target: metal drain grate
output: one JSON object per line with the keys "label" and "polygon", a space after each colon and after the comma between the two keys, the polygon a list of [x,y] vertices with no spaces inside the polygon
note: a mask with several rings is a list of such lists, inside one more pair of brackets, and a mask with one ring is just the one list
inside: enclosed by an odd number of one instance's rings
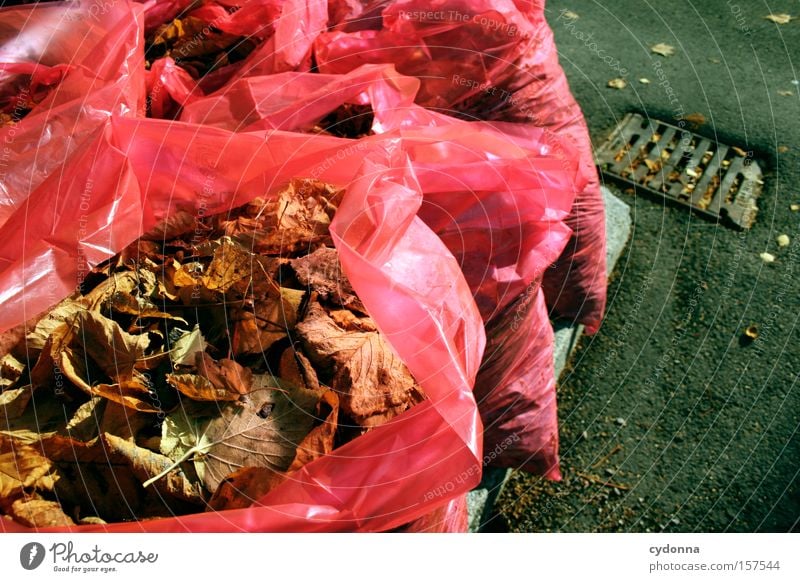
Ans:
{"label": "metal drain grate", "polygon": [[627,114],[596,153],[596,161],[602,174],[612,180],[618,181],[683,204],[708,217],[727,219],[741,228],[747,229],[753,224],[757,211],[756,201],[762,190],[762,172],[757,162],[741,150],[703,137],[675,126],[657,120],[647,119],[637,114]]}

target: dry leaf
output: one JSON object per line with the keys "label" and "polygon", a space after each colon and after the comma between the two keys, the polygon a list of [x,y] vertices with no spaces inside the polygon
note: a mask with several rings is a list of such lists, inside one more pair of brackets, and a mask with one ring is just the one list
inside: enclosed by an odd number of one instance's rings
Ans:
{"label": "dry leaf", "polygon": [[6,390],[0,393],[0,418],[9,420],[18,418],[23,414],[31,399],[33,392],[33,386],[26,386],[19,388]]}
{"label": "dry leaf", "polygon": [[747,157],[748,153],[742,149],[738,147],[732,145],[731,150],[739,156],[742,157]]}
{"label": "dry leaf", "polygon": [[687,115],[682,116],[681,119],[682,120],[696,126],[702,125],[706,123],[706,119],[704,115],[700,113],[695,112]]}
{"label": "dry leaf", "polygon": [[22,374],[26,366],[20,362],[11,354],[7,354],[0,359],[0,390],[4,390],[15,384]]}
{"label": "dry leaf", "polygon": [[202,334],[198,325],[195,325],[192,332],[187,332],[180,336],[176,341],[172,342],[169,354],[173,366],[191,366],[195,364],[197,354],[205,352],[206,348],[206,342]]}
{"label": "dry leaf", "polygon": [[795,95],[795,92],[790,90],[779,90],[778,93],[781,96],[786,96],[790,97]]}
{"label": "dry leaf", "polygon": [[775,256],[772,254],[767,252],[763,252],[758,256],[766,263],[773,263],[775,260]]}
{"label": "dry leaf", "polygon": [[659,43],[650,47],[651,52],[666,57],[672,56],[675,52],[675,47],[664,43]]}
{"label": "dry leaf", "polygon": [[35,495],[25,498],[21,498],[14,501],[9,509],[8,514],[17,522],[28,527],[37,528],[71,526],[75,525],[72,519],[63,512],[61,504],[55,501],[46,500],[37,495]]}
{"label": "dry leaf", "polygon": [[560,12],[560,16],[568,20],[574,20],[579,18],[579,15],[573,11],[569,10],[563,10]]}
{"label": "dry leaf", "polygon": [[288,471],[296,471],[316,459],[328,454],[333,450],[335,434],[338,426],[337,422],[339,406],[339,397],[334,391],[328,390],[322,396],[317,406],[317,416],[322,418],[322,423],[315,427],[311,431],[298,446],[296,456]]}
{"label": "dry leaf", "polygon": [[[321,394],[278,382],[272,376],[259,376],[254,379],[254,388],[244,402],[225,405],[218,416],[208,419],[190,417],[182,410],[168,416],[164,422],[162,436],[162,453],[175,460],[175,467],[192,458],[196,472],[208,490],[213,493],[226,476],[241,468],[251,466],[264,467],[277,471],[285,471],[294,459],[298,445],[313,428],[313,414]],[[158,479],[160,475],[145,483],[145,487]]]}
{"label": "dry leaf", "polygon": [[10,439],[5,437],[0,437],[0,500],[6,501],[21,495],[25,489],[36,490],[45,490],[52,489],[52,479],[49,475],[53,466],[48,458],[42,456],[41,452],[32,446],[16,444]]}
{"label": "dry leaf", "polygon": [[749,326],[745,329],[744,335],[750,339],[754,340],[758,338],[759,334],[757,326],[753,324]]}
{"label": "dry leaf", "polygon": [[638,81],[642,84],[650,84],[651,82],[649,79],[645,78],[639,78]]}
{"label": "dry leaf", "polygon": [[220,511],[232,509],[239,509],[249,507],[256,501],[286,480],[286,474],[261,467],[245,467],[227,476],[220,484],[208,504],[208,511]]}
{"label": "dry leaf", "polygon": [[779,147],[778,145],[777,152],[780,153],[786,153],[788,152],[790,148],[789,147],[784,145],[780,145]]}
{"label": "dry leaf", "polygon": [[322,247],[310,254],[290,261],[290,263],[301,284],[317,293],[320,299],[332,302],[348,309],[366,313],[366,309],[356,295],[352,287],[342,271],[337,252],[334,248]]}
{"label": "dry leaf", "polygon": [[279,377],[284,380],[290,383],[304,388],[310,390],[318,391],[320,387],[319,381],[316,373],[311,364],[301,351],[295,350],[295,347],[289,347],[282,353],[279,365]]}
{"label": "dry leaf", "polygon": [[[170,458],[138,446],[132,442],[110,434],[104,434],[101,439],[110,456],[116,455],[126,460],[129,464],[135,476],[142,482],[160,473],[167,468],[172,466],[173,462]],[[163,494],[192,503],[203,503],[203,495],[199,488],[193,485],[182,470],[170,471],[166,478],[158,480],[156,484],[156,489]]]}
{"label": "dry leaf", "polygon": [[607,84],[608,87],[620,90],[625,88],[627,85],[626,79],[618,78],[614,78],[616,79],[609,80]]}
{"label": "dry leaf", "polygon": [[785,13],[781,13],[779,14],[770,14],[764,17],[763,18],[780,25],[788,23],[795,18],[790,15]]}
{"label": "dry leaf", "polygon": [[235,355],[250,354],[260,354],[268,349],[276,342],[286,337],[287,331],[291,331],[295,326],[299,309],[305,295],[303,291],[275,286],[268,295],[255,302],[254,312],[247,310],[239,310],[235,309],[231,311],[230,318],[234,323],[232,347]]}
{"label": "dry leaf", "polygon": [[782,234],[778,236],[776,240],[778,247],[782,247],[781,248],[789,246],[790,242],[790,238],[787,234]]}
{"label": "dry leaf", "polygon": [[339,327],[319,304],[311,304],[308,309],[306,317],[296,328],[306,352],[314,363],[332,373],[332,387],[340,394],[342,410],[354,419],[362,427],[379,426],[405,410],[420,400],[419,388],[405,365],[395,354],[382,335],[375,332],[348,332]]}

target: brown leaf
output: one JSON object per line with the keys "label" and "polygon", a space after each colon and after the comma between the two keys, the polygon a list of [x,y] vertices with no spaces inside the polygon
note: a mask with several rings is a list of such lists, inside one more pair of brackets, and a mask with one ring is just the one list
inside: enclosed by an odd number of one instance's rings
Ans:
{"label": "brown leaf", "polygon": [[146,413],[162,413],[163,411],[151,397],[150,385],[140,378],[140,376],[114,384],[98,384],[90,387],[89,393],[93,395],[100,396],[134,411]]}
{"label": "brown leaf", "polygon": [[235,321],[232,342],[234,355],[251,354],[259,354],[267,350],[271,345],[285,337],[295,327],[298,313],[305,291],[275,286],[268,296],[255,300],[254,313],[243,309],[231,309],[230,319]]}
{"label": "brown leaf", "polygon": [[366,309],[356,295],[349,281],[342,272],[338,257],[338,253],[334,248],[322,247],[308,255],[291,260],[291,264],[301,284],[307,287],[309,291],[315,291],[322,300],[335,303],[343,307],[365,313]]}
{"label": "brown leaf", "polygon": [[320,387],[319,381],[316,373],[313,367],[303,353],[294,349],[294,347],[289,347],[282,353],[279,365],[278,375],[281,379],[285,380],[291,384],[311,390],[318,391]]}
{"label": "brown leaf", "polygon": [[680,119],[695,126],[700,126],[706,123],[706,119],[704,115],[700,113],[697,112],[682,116]]}
{"label": "brown leaf", "polygon": [[365,317],[359,318],[352,312],[348,310],[333,310],[329,312],[329,314],[339,327],[348,331],[369,331],[373,332],[378,330],[371,318]]}
{"label": "brown leaf", "polygon": [[21,376],[26,366],[20,362],[11,354],[7,354],[0,359],[0,390],[4,390],[14,385]]}
{"label": "brown leaf", "polygon": [[59,502],[46,500],[37,495],[33,495],[25,498],[21,498],[14,501],[9,509],[8,514],[17,522],[28,527],[35,528],[70,526],[75,525],[72,519],[64,513]]}
{"label": "brown leaf", "polygon": [[238,396],[248,394],[252,388],[253,378],[253,374],[251,370],[242,366],[233,360],[227,359],[223,359],[218,362],[214,361],[209,355],[203,352],[196,355],[196,365],[199,374],[203,375],[216,387],[221,390],[223,389]]}
{"label": "brown leaf", "polygon": [[225,233],[241,243],[245,247],[256,253],[275,254],[284,254],[297,252],[308,248],[311,243],[330,240],[328,231],[332,217],[341,198],[343,192],[327,184],[312,180],[293,180],[268,200],[261,200],[259,205],[252,203],[247,209],[248,215],[232,220],[223,220],[219,225]]}
{"label": "brown leaf", "polygon": [[[135,476],[142,482],[156,475],[173,464],[172,460],[167,457],[136,445],[130,441],[111,434],[103,434],[102,439],[106,449],[111,457],[117,456],[128,462]],[[160,479],[156,484],[157,491],[172,497],[193,503],[203,503],[203,494],[198,487],[193,486],[182,470],[178,469],[169,473],[164,479]]]}
{"label": "brown leaf", "polygon": [[[180,409],[165,418],[162,429],[161,452],[175,461],[176,466],[193,458],[196,472],[208,491],[213,493],[225,477],[243,467],[263,467],[276,471],[286,471],[294,459],[297,447],[313,427],[315,410],[321,394],[284,383],[277,383],[271,374],[254,377],[254,388],[242,402],[225,404],[218,415],[210,419],[195,417]],[[157,476],[144,485],[161,477]]]}
{"label": "brown leaf", "polygon": [[245,467],[234,472],[223,479],[208,504],[208,511],[219,511],[246,508],[251,506],[256,501],[286,480],[286,474],[263,467]]}
{"label": "brown leaf", "polygon": [[119,380],[132,379],[135,363],[143,357],[151,341],[147,334],[133,335],[126,332],[114,321],[92,311],[79,311],[74,316],[64,336],[60,341],[53,344],[53,359],[60,363],[69,379],[79,387],[90,393],[92,379],[87,377],[86,358],[90,359],[106,377]]}
{"label": "brown leaf", "polygon": [[49,459],[43,456],[40,451],[31,446],[17,444],[7,437],[0,437],[0,500],[9,500],[22,494],[24,489],[41,490],[51,490],[53,482],[50,476],[52,465]]}
{"label": "brown leaf", "polygon": [[202,279],[204,285],[208,290],[224,292],[236,284],[244,281],[246,289],[251,277],[253,258],[253,254],[249,252],[239,244],[234,242],[228,237],[223,237],[219,246],[214,252],[212,261]]}
{"label": "brown leaf", "polygon": [[224,387],[217,386],[205,377],[194,374],[167,374],[167,381],[180,392],[193,400],[218,402],[227,401],[235,401],[239,399],[239,393],[228,389]]}
{"label": "brown leaf", "polygon": [[342,410],[350,416],[362,427],[379,426],[421,400],[418,386],[405,365],[395,354],[383,336],[375,332],[351,332],[341,329],[319,304],[311,304],[308,309],[305,319],[297,325],[296,329],[311,360],[319,366],[333,372],[332,387],[340,394]]}
{"label": "brown leaf", "polygon": [[313,428],[298,446],[296,456],[292,464],[289,468],[289,472],[297,470],[314,460],[330,453],[334,447],[334,439],[338,424],[339,397],[334,391],[327,390],[323,395],[317,406],[317,416],[323,419],[321,424]]}

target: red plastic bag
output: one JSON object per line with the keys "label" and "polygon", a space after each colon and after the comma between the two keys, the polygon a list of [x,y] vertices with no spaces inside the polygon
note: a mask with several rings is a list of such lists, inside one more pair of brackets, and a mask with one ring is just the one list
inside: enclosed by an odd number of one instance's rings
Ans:
{"label": "red plastic bag", "polygon": [[582,171],[589,182],[577,195],[571,212],[566,221],[574,233],[560,257],[544,275],[542,286],[551,315],[584,324],[586,333],[595,333],[600,326],[605,309],[607,280],[606,263],[605,208],[587,126],[580,108],[571,93],[565,74],[558,61],[558,56],[552,32],[544,19],[542,6],[533,12],[531,18],[539,24],[536,40],[516,65],[519,69],[510,80],[498,85],[502,99],[489,97],[469,107],[457,106],[461,111],[487,119],[515,122],[523,128],[532,125],[549,129],[560,137],[571,140],[579,152]]}
{"label": "red plastic bag", "polygon": [[553,333],[541,289],[532,286],[529,291],[521,296],[500,315],[487,324],[487,348],[476,382],[474,391],[484,425],[484,465],[520,469],[555,480],[561,480],[558,453],[558,426],[553,355]]}
{"label": "red plastic bag", "polygon": [[[425,195],[419,216],[439,235],[460,263],[487,326],[489,341],[504,348],[482,364],[489,372],[480,374],[475,386],[489,450],[496,450],[487,461],[496,466],[513,466],[559,479],[556,403],[552,356],[552,330],[539,295],[539,285],[548,266],[559,256],[571,232],[562,223],[569,210],[574,192],[582,189],[586,181],[578,171],[578,152],[545,130],[508,123],[467,122],[426,110],[413,103],[416,85],[389,66],[366,65],[346,75],[320,75],[297,73],[248,79],[215,96],[197,102],[183,112],[192,119],[234,129],[265,128],[305,129],[345,102],[371,103],[374,113],[373,130],[380,132],[396,130],[414,145],[409,148],[410,159]],[[525,318],[519,322],[520,315],[507,306],[524,304]],[[441,152],[439,143],[445,140],[460,147]],[[515,324],[514,334],[504,328]]]}
{"label": "red plastic bag", "polygon": [[467,533],[469,521],[467,498],[465,494],[451,500],[424,516],[396,530],[403,533]]}
{"label": "red plastic bag", "polygon": [[[79,531],[374,531],[395,528],[431,511],[447,499],[465,492],[480,480],[480,423],[471,390],[484,346],[483,327],[470,292],[452,255],[416,214],[422,197],[401,136],[378,136],[356,150],[348,140],[283,132],[238,134],[186,124],[119,118],[93,141],[65,171],[61,180],[52,175],[26,205],[32,213],[48,207],[42,221],[10,221],[4,226],[0,252],[5,260],[0,275],[0,289],[10,309],[3,309],[2,330],[19,323],[27,316],[51,305],[81,282],[81,264],[92,264],[118,251],[161,219],[180,209],[211,214],[237,206],[259,194],[269,193],[292,176],[308,176],[313,168],[322,168],[317,178],[346,186],[346,193],[331,228],[343,269],[375,321],[427,394],[428,399],[381,427],[306,465],[252,508],[142,522],[75,528]],[[94,185],[86,208],[60,201],[78,199],[90,175]],[[348,164],[328,165],[342,150],[350,156]],[[7,522],[0,522],[7,532],[25,529]],[[76,254],[94,252],[88,259],[76,260]],[[41,235],[58,231],[58,239]]]}
{"label": "red plastic bag", "polygon": [[13,116],[17,123],[0,127],[0,141],[4,144],[0,159],[0,226],[4,223],[41,184],[46,177],[56,172],[113,114],[132,115],[142,108],[144,95],[143,59],[141,49],[142,9],[125,1],[106,3],[101,10],[98,4],[87,1],[14,7],[0,10],[0,100],[15,96],[20,90],[45,96],[23,117]]}
{"label": "red plastic bag", "polygon": [[552,33],[544,18],[544,0],[473,0],[424,2],[420,0],[395,0],[386,2],[335,2],[331,13],[337,30],[320,35],[315,44],[315,54],[321,72],[346,73],[365,63],[393,63],[400,73],[419,77],[422,84],[416,100],[418,104],[470,119],[508,121],[546,128],[572,141],[579,151],[583,172],[589,181],[578,194],[566,223],[574,233],[559,259],[544,276],[543,289],[552,314],[585,324],[587,333],[594,333],[600,325],[606,304],[606,270],[604,205],[585,121],[579,107],[572,96],[558,58]]}
{"label": "red plastic bag", "polygon": [[193,98],[209,94],[236,80],[256,75],[270,75],[293,70],[309,70],[311,47],[317,35],[325,29],[327,18],[327,4],[325,0],[253,0],[245,3],[220,0],[204,2],[200,6],[180,0],[152,1],[145,3],[148,31],[175,18],[194,18],[207,25],[208,30],[217,30],[240,36],[257,45],[248,56],[241,61],[222,66],[197,79],[175,65],[175,61],[169,57],[157,58],[151,65],[149,87],[150,99],[158,104],[150,110],[153,117],[170,116],[176,112],[179,106],[191,102]]}

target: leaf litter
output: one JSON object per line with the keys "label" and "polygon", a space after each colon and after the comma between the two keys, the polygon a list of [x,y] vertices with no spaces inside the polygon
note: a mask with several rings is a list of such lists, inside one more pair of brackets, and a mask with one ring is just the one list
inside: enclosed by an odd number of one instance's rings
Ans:
{"label": "leaf litter", "polygon": [[415,380],[380,333],[342,271],[328,228],[342,195],[335,187],[312,180],[295,180],[267,199],[260,198],[222,215],[167,220],[117,255],[90,271],[81,290],[5,337],[0,367],[0,513],[32,527],[127,521],[249,506],[307,464],[388,421],[425,398]]}

